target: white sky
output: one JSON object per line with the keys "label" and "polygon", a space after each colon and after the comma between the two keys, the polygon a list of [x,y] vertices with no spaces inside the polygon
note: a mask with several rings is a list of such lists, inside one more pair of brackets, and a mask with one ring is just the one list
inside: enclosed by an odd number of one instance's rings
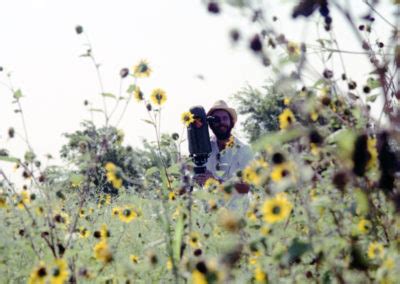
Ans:
{"label": "white sky", "polygon": [[[56,157],[65,140],[60,134],[77,130],[81,121],[90,117],[82,103],[87,98],[98,108],[103,107],[94,67],[88,59],[79,57],[85,50],[84,37],[76,35],[74,27],[81,24],[90,37],[96,59],[102,64],[101,71],[106,92],[118,94],[119,86],[119,70],[123,67],[131,67],[142,58],[148,59],[153,71],[150,78],[141,80],[139,84],[147,95],[154,88],[163,88],[167,93],[168,99],[163,111],[162,132],[181,132],[180,114],[194,105],[203,105],[207,110],[216,99],[226,99],[248,83],[256,87],[261,86],[270,73],[250,52],[245,51],[246,47],[232,48],[228,36],[229,28],[246,26],[246,22],[232,11],[217,17],[208,14],[200,0],[113,0],[68,0],[1,0],[0,5],[0,65],[12,71],[12,79],[15,87],[21,89],[25,97],[22,102],[26,117],[30,141],[36,153],[42,155],[49,153]],[[315,42],[314,25],[306,23],[303,19],[295,21],[290,20],[290,10],[293,5],[287,1],[276,1],[277,5],[268,5],[267,17],[278,16],[280,20],[275,24],[289,39],[297,41]],[[0,84],[0,147],[9,149],[11,155],[22,156],[27,147],[20,139],[7,140],[7,130],[11,125],[21,134],[22,129],[19,115],[13,113],[12,95]],[[154,138],[153,128],[140,120],[147,117],[144,106],[132,101],[120,126],[125,132],[125,143],[140,147],[140,137]],[[342,20],[334,19],[335,32],[341,40],[340,47],[349,50],[360,50],[358,43],[353,40],[352,34]],[[348,72],[355,79],[363,77],[371,69],[362,56],[345,56]],[[393,8],[386,2],[377,8],[391,20]],[[385,37],[389,28],[377,17],[376,25]],[[359,1],[353,1],[357,12],[366,11],[366,7]],[[132,79],[126,79],[122,89],[126,90]],[[104,118],[97,113],[95,121],[102,123]],[[203,74],[205,81],[197,79],[196,74]],[[0,81],[6,82],[4,71],[0,76]],[[113,107],[113,101],[109,100],[108,108]],[[247,33],[245,39],[251,36]]]}

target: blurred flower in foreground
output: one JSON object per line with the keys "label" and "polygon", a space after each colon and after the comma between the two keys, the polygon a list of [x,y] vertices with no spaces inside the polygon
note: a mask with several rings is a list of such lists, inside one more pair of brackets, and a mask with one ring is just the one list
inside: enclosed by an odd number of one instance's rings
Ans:
{"label": "blurred flower in foreground", "polygon": [[106,172],[107,181],[113,184],[112,185],[112,186],[117,189],[121,188],[122,184],[122,180],[117,174],[117,168],[115,164],[111,162],[107,162],[105,166]]}
{"label": "blurred flower in foreground", "polygon": [[108,263],[112,261],[112,254],[110,250],[106,241],[104,240],[101,241],[95,245],[93,249],[95,256],[96,259],[101,261],[105,263]]}
{"label": "blurred flower in foreground", "polygon": [[262,206],[262,210],[264,218],[264,220],[268,223],[272,223],[279,222],[285,219],[289,216],[290,213],[292,208],[292,204],[287,199],[285,194],[281,193],[280,193],[275,196],[275,197],[271,199],[267,199]]}
{"label": "blurred flower in foreground", "polygon": [[279,116],[280,129],[286,129],[293,125],[293,124],[296,120],[294,116],[294,115],[290,109],[286,108]]}
{"label": "blurred flower in foreground", "polygon": [[365,219],[364,219],[360,220],[360,221],[357,226],[358,230],[361,234],[366,234],[370,231],[371,227],[372,226],[370,221]]}
{"label": "blurred flower in foreground", "polygon": [[32,272],[28,281],[28,284],[44,284],[47,276],[48,274],[45,264],[42,262],[41,262],[38,267],[34,268],[34,269]]}
{"label": "blurred flower in foreground", "polygon": [[140,88],[137,86],[136,86],[133,94],[134,98],[139,102],[144,100],[144,95]]}
{"label": "blurred flower in foreground", "polygon": [[384,254],[384,250],[383,245],[377,242],[373,242],[369,244],[368,249],[368,257],[371,259],[379,258],[383,258]]}
{"label": "blurred flower in foreground", "polygon": [[192,113],[190,112],[184,112],[181,116],[181,121],[184,123],[186,127],[190,127],[189,126],[193,121],[194,123],[194,117]]}
{"label": "blurred flower in foreground", "polygon": [[53,284],[62,284],[66,282],[68,275],[68,267],[66,261],[63,259],[56,259],[56,260],[50,271],[50,283]]}
{"label": "blurred flower in foreground", "polygon": [[125,207],[119,211],[119,218],[122,222],[129,223],[134,220],[137,216],[137,213],[130,207]]}
{"label": "blurred flower in foreground", "polygon": [[152,71],[149,66],[147,61],[145,60],[141,60],[138,65],[134,66],[133,71],[133,75],[138,78],[142,78],[149,77]]}
{"label": "blurred flower in foreground", "polygon": [[158,88],[153,90],[151,95],[150,98],[153,104],[156,105],[160,106],[165,103],[166,99],[167,99],[166,94],[164,90]]}

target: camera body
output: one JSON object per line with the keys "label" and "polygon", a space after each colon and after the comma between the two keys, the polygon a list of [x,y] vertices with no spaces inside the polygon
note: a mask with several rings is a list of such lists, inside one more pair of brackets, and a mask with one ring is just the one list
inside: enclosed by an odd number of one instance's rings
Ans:
{"label": "camera body", "polygon": [[209,156],[212,151],[209,132],[208,124],[216,120],[217,119],[211,116],[207,117],[205,110],[202,106],[193,106],[190,110],[194,117],[194,122],[190,124],[187,130],[187,134],[188,140],[190,157],[191,157],[195,165],[194,170],[195,174],[200,174],[205,173],[206,169],[206,164]]}

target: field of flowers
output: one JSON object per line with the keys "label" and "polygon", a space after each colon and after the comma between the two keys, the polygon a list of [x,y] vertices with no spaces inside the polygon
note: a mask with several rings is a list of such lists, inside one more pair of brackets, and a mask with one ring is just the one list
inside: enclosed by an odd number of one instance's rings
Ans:
{"label": "field of flowers", "polygon": [[[400,276],[400,234],[399,131],[400,115],[397,108],[400,89],[396,78],[400,64],[399,30],[395,28],[392,43],[374,42],[367,29],[374,29],[371,15],[358,26],[350,16],[349,22],[361,38],[360,44],[369,58],[374,71],[361,82],[355,82],[345,74],[326,68],[309,85],[303,82],[301,72],[307,63],[308,48],[270,30],[255,34],[247,44],[250,51],[275,72],[275,78],[265,95],[260,91],[247,113],[251,117],[245,123],[261,125],[265,117],[250,115],[255,113],[267,115],[273,109],[279,110],[270,120],[276,122],[276,131],[262,129],[250,140],[256,158],[232,179],[222,183],[210,178],[202,188],[193,182],[193,162],[180,152],[185,130],[193,121],[193,114],[182,109],[183,134],[165,134],[160,130],[161,110],[169,107],[167,94],[162,88],[156,88],[149,94],[144,94],[140,87],[141,80],[151,80],[152,65],[144,59],[131,68],[121,70],[120,77],[132,83],[122,98],[102,92],[100,99],[106,104],[125,104],[121,118],[132,100],[147,109],[148,116],[145,120],[155,133],[155,141],[145,142],[143,150],[124,145],[123,130],[110,123],[110,117],[117,114],[106,109],[89,109],[104,116],[104,124],[98,127],[92,121],[83,121],[81,130],[66,135],[68,142],[59,152],[66,166],[45,166],[28,143],[25,157],[14,157],[6,148],[0,150],[0,283],[281,283],[398,283]],[[318,12],[328,34],[332,23],[326,1],[314,1],[319,7],[312,10],[303,2],[294,8],[294,16],[309,17],[314,11]],[[234,184],[242,180],[251,185],[250,202],[232,206],[232,196],[236,195]],[[384,99],[383,115],[388,119],[385,124],[370,115],[370,106],[378,97]],[[319,50],[327,62],[341,52],[333,52],[335,40],[321,40]],[[10,162],[25,181],[21,186],[9,178],[1,166]],[[22,91],[9,85],[11,94],[22,118]],[[215,1],[206,5],[210,13],[219,14],[221,8]],[[99,69],[90,47],[85,54]],[[266,108],[263,99],[273,96],[272,107]],[[10,73],[3,67],[0,79],[10,79]],[[17,139],[15,130],[11,127],[8,132],[9,139]],[[235,42],[239,40],[239,31],[233,31],[230,35]],[[76,30],[79,37],[86,31],[79,25]],[[235,143],[223,151],[236,151]],[[283,55],[276,61],[276,47]],[[246,114],[246,104],[238,108]],[[339,10],[343,8],[335,2],[333,6]]]}

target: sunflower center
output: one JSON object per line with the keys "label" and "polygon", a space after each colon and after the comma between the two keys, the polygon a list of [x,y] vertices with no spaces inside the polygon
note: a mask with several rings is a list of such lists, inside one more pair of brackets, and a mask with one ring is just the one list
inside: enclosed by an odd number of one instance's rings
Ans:
{"label": "sunflower center", "polygon": [[38,271],[37,273],[39,277],[45,277],[47,274],[46,269],[45,267],[41,267]]}
{"label": "sunflower center", "polygon": [[127,209],[126,208],[123,212],[123,215],[127,217],[129,217],[131,214],[131,210]]}
{"label": "sunflower center", "polygon": [[54,268],[53,271],[52,275],[56,277],[60,275],[60,269],[58,268]]}
{"label": "sunflower center", "polygon": [[281,210],[281,207],[276,205],[276,207],[275,205],[272,209],[272,213],[275,215],[276,215],[280,214]]}

